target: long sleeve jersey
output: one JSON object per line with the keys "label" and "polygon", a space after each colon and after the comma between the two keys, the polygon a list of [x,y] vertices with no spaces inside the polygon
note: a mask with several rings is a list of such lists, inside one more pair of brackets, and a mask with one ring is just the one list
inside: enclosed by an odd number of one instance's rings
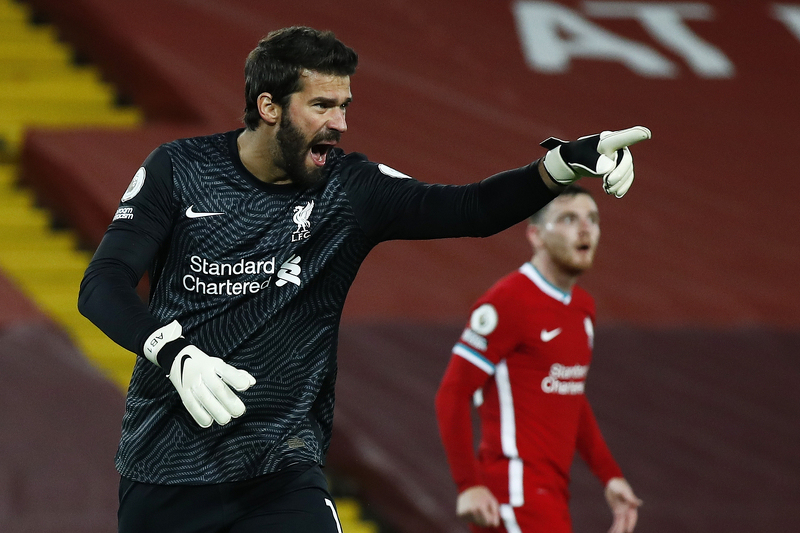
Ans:
{"label": "long sleeve jersey", "polygon": [[[472,310],[469,322],[453,349],[451,359],[437,393],[436,404],[440,434],[458,492],[475,485],[487,485],[501,503],[523,506],[526,492],[546,490],[568,499],[569,472],[576,449],[603,484],[622,473],[606,445],[584,392],[591,359],[594,335],[594,303],[589,294],[576,285],[570,293],[565,293],[547,282],[530,263],[501,279],[477,301]],[[471,409],[472,404],[478,405],[481,437],[476,456],[474,448]]]}
{"label": "long sleeve jersey", "polygon": [[[376,244],[388,240],[490,235],[524,219],[555,197],[540,180],[535,163],[464,186],[425,184],[356,153],[347,154],[336,148],[329,155],[320,185],[308,189],[260,182],[242,165],[236,144],[240,130],[170,142],[155,149],[136,173],[85,274],[79,297],[79,310],[112,339],[138,355],[129,386],[116,465],[121,474],[136,481],[163,484],[203,484],[247,479],[300,462],[322,463],[330,441],[333,416],[338,326],[346,295],[362,261]],[[241,394],[247,413],[223,426],[198,427],[183,406],[165,371],[143,357],[143,343],[155,330],[177,319],[187,340],[202,350],[254,375],[257,384]],[[147,271],[151,285],[149,304],[143,303],[134,289]]]}

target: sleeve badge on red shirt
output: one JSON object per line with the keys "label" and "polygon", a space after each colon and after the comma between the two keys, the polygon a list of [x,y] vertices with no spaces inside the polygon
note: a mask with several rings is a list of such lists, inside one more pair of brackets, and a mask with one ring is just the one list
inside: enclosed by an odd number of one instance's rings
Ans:
{"label": "sleeve badge on red shirt", "polygon": [[477,333],[484,336],[490,334],[496,327],[498,323],[498,315],[496,309],[490,304],[483,304],[473,311],[470,318],[470,328]]}

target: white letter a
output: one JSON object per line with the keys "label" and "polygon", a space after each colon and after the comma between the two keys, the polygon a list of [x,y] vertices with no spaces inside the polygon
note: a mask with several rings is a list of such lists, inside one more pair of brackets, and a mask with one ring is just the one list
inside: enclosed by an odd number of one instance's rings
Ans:
{"label": "white letter a", "polygon": [[633,71],[643,76],[652,77],[674,77],[678,71],[671,62],[653,49],[640,43],[617,35],[594,24],[568,8],[555,3],[534,1],[519,1],[512,5],[527,62],[535,70],[547,73],[562,73],[568,71],[571,57],[579,57],[621,62]]}

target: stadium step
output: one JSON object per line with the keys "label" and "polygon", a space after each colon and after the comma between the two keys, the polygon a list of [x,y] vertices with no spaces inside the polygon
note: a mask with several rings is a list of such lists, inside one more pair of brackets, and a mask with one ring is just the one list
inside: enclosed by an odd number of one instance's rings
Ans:
{"label": "stadium step", "polygon": [[[80,315],[77,309],[77,292],[84,271],[90,259],[90,253],[78,249],[76,236],[66,230],[56,230],[51,226],[49,214],[36,206],[33,192],[19,185],[16,179],[17,168],[15,164],[0,164],[0,263],[0,269],[44,312],[63,327],[73,341],[110,379],[124,390],[127,386],[134,356],[105,337],[92,334],[97,329]],[[115,362],[113,367],[105,362],[110,356]]]}
{"label": "stadium step", "polygon": [[[52,227],[50,214],[36,206],[34,194],[17,183],[15,163],[26,129],[33,127],[62,128],[97,127],[135,127],[143,122],[139,110],[116,106],[116,92],[92,66],[74,64],[74,52],[58,39],[58,31],[50,25],[32,23],[32,12],[26,4],[12,0],[0,0],[0,162],[0,267],[44,312],[61,325],[87,357],[124,391],[127,387],[134,356],[105,337],[77,311],[77,291],[91,254],[78,248],[77,238],[67,230],[57,230]],[[57,102],[58,106],[43,106],[42,102]]]}
{"label": "stadium step", "polygon": [[[28,23],[32,18],[30,10],[26,5],[12,0],[0,0],[0,161],[13,161],[17,155],[24,135],[24,129],[30,127],[135,127],[143,121],[138,109],[118,107],[116,91],[103,81],[99,73],[90,66],[78,66],[73,63],[74,53],[67,45],[58,41],[56,31],[48,25]],[[43,106],[44,102],[56,105]]]}
{"label": "stadium step", "polygon": [[[77,311],[78,287],[92,254],[79,248],[77,237],[67,229],[54,229],[49,212],[36,206],[35,194],[18,183],[16,162],[26,127],[67,128],[99,127],[128,128],[139,126],[143,119],[140,110],[116,105],[115,92],[92,66],[74,64],[72,50],[58,41],[56,29],[42,24],[31,24],[31,11],[26,5],[14,0],[0,0],[0,271],[11,280],[44,312],[59,324],[96,368],[124,392],[127,388],[136,357],[110,340]],[[343,533],[380,533],[380,526],[375,522],[362,517],[362,506],[356,498],[335,496]],[[45,98],[49,101],[55,99],[61,104],[55,108],[41,106]]]}

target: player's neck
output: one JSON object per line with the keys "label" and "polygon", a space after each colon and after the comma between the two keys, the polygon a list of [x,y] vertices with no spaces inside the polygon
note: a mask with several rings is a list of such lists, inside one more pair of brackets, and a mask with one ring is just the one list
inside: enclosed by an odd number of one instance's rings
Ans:
{"label": "player's neck", "polygon": [[273,164],[274,159],[270,149],[271,143],[274,139],[262,125],[256,130],[245,129],[239,136],[237,140],[237,145],[240,159],[245,168],[259,180],[268,183],[279,184],[290,183],[283,172]]}
{"label": "player's neck", "polygon": [[534,255],[530,262],[547,282],[566,293],[570,293],[577,282],[579,275],[573,272],[566,271],[547,257],[543,255]]}

